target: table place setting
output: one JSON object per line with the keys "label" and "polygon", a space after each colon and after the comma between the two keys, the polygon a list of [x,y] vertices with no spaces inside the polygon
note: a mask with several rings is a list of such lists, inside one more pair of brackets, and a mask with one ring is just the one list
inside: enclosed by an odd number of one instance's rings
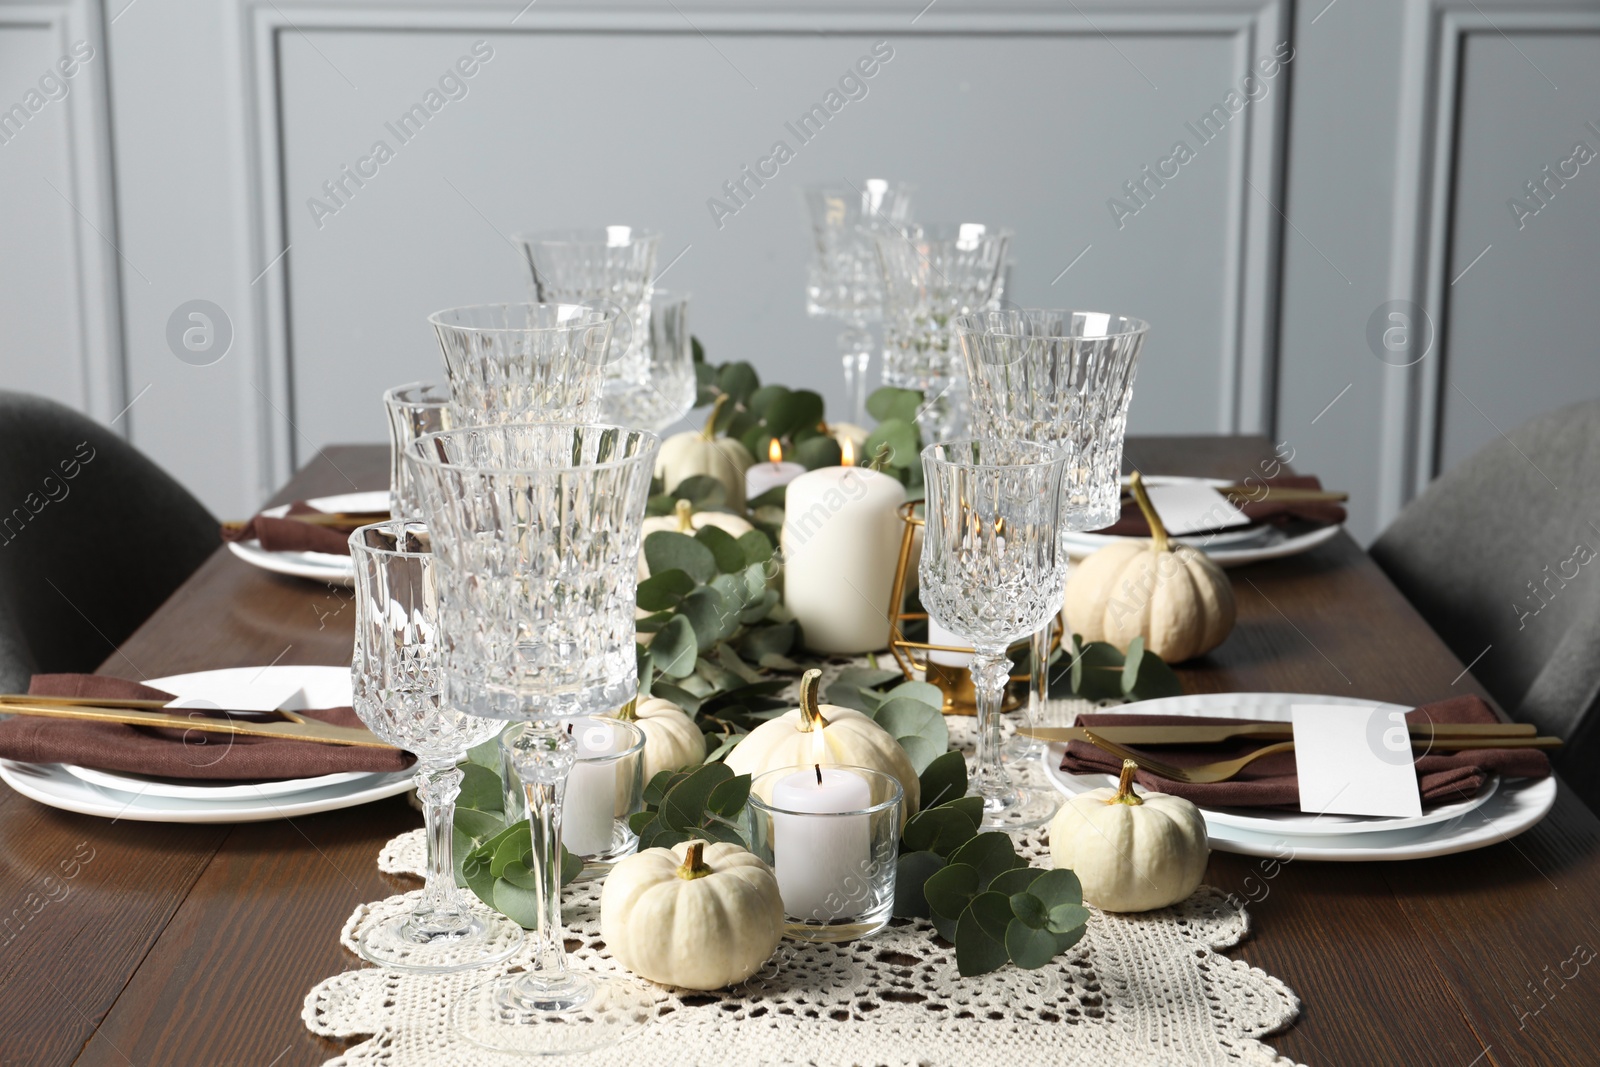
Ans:
{"label": "table place setting", "polygon": [[[232,557],[264,571],[351,589],[349,664],[242,666],[146,680],[36,673],[27,693],[0,694],[0,781],[40,804],[118,821],[241,823],[336,811],[414,790],[424,826],[388,840],[374,859],[395,893],[358,905],[342,927],[306,931],[348,949],[347,969],[318,981],[303,998],[304,1027],[348,1046],[330,1065],[482,1064],[558,1055],[597,1065],[667,1055],[698,1063],[1288,1064],[1266,1041],[1299,1018],[1298,996],[1278,978],[1227,954],[1253,932],[1244,899],[1205,879],[1229,868],[1218,853],[1312,861],[1412,861],[1496,845],[1538,824],[1558,800],[1548,754],[1562,744],[1463,690],[1419,706],[1311,692],[1188,692],[1262,615],[1228,569],[1338,547],[1347,496],[1273,458],[1242,480],[1154,474],[1124,462],[1125,427],[1149,322],[1125,314],[1013,307],[1005,299],[1013,231],[991,224],[914,222],[910,186],[874,179],[807,189],[816,252],[805,286],[808,313],[838,318],[850,421],[829,422],[821,394],[763,380],[748,362],[712,363],[688,329],[688,296],[655,288],[658,233],[628,224],[518,234],[529,301],[444,308],[426,317],[442,356],[443,380],[398,385],[379,396],[390,432],[386,490],[305,497],[222,528]],[[872,353],[881,353],[883,388],[865,388]],[[698,408],[693,429],[662,437]]]}

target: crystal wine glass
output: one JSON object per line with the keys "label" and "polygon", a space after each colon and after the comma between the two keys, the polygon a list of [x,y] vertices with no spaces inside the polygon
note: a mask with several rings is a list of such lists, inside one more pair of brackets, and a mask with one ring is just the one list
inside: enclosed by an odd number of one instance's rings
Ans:
{"label": "crystal wine glass", "polygon": [[605,226],[537,231],[512,235],[523,253],[529,274],[532,298],[536,302],[592,303],[598,301],[612,302],[622,310],[623,317],[616,327],[616,354],[607,376],[614,376],[641,360],[647,331],[660,233],[626,225]]}
{"label": "crystal wine glass", "polygon": [[475,716],[440,698],[440,647],[433,559],[426,525],[415,521],[393,520],[360,527],[349,538],[355,573],[356,617],[352,665],[353,705],[360,719],[383,741],[416,754],[415,783],[424,811],[429,858],[424,888],[410,912],[367,927],[357,944],[363,958],[394,970],[435,973],[470,969],[508,959],[521,945],[524,937],[518,924],[466,899],[456,887],[452,851],[453,812],[464,773],[456,766],[469,748],[494,737],[504,723]]}
{"label": "crystal wine glass", "polygon": [[660,433],[677,423],[693,408],[697,390],[692,341],[687,320],[690,294],[657,289],[652,294],[648,310],[648,327],[639,359],[606,378],[604,386],[601,417],[607,420]]}
{"label": "crystal wine glass", "polygon": [[[1007,309],[976,312],[956,318],[952,324],[969,376],[972,403],[980,424],[996,436],[1060,444],[1067,452],[1063,490],[1063,529],[1079,531],[1099,529],[1115,521],[1120,513],[1122,449],[1137,359],[1149,326],[1141,320],[1114,314],[1045,309]],[[1052,627],[1048,625],[1033,637],[1033,662],[1048,663]],[[1026,751],[1041,755],[1045,746],[1034,743]]]}
{"label": "crystal wine glass", "polygon": [[443,641],[443,698],[453,706],[487,717],[521,721],[502,739],[524,789],[531,825],[537,920],[532,960],[524,973],[487,982],[466,994],[456,1005],[456,1026],[470,1041],[489,1048],[524,1053],[576,1052],[606,1046],[638,1030],[653,1016],[654,998],[647,988],[631,980],[572,970],[566,965],[559,905],[559,847],[563,793],[576,748],[562,720],[614,711],[637,695],[634,618],[638,552],[658,437],[617,425],[546,423],[455,430],[419,438],[408,457],[434,536]]}
{"label": "crystal wine glass", "polygon": [[983,798],[983,828],[1012,830],[1040,824],[1052,816],[1057,806],[1047,795],[1014,784],[1001,761],[1000,711],[1010,670],[1007,648],[1013,642],[1037,632],[1061,608],[1067,573],[1067,555],[1059,542],[1061,490],[1066,459],[1060,447],[1029,442],[963,439],[928,445],[922,453],[926,490],[924,543],[920,566],[921,596],[931,616],[976,649],[969,667],[976,691],[978,740],[972,793]]}
{"label": "crystal wine glass", "polygon": [[539,419],[581,421],[597,417],[606,365],[612,357],[613,334],[619,315],[615,306],[557,303],[493,304],[444,309],[429,316],[441,348],[451,386],[453,424],[460,427],[518,423]]}
{"label": "crystal wine glass", "polygon": [[966,374],[949,325],[954,317],[998,305],[1003,285],[1013,231],[979,223],[910,227],[900,230],[884,230],[874,235],[884,282],[885,358],[883,380],[890,385],[923,391],[926,398],[920,421],[926,438],[937,442],[962,436],[967,426]]}
{"label": "crystal wine glass", "polygon": [[421,515],[420,506],[410,483],[404,455],[411,442],[421,435],[451,428],[450,402],[451,396],[449,386],[432,383],[415,382],[389,389],[383,394],[390,432],[390,510],[392,518],[413,518]]}
{"label": "crystal wine glass", "polygon": [[911,185],[870,177],[858,185],[850,182],[806,185],[803,189],[811,221],[815,253],[808,268],[806,311],[812,317],[828,316],[842,320],[847,328],[839,334],[837,342],[843,366],[851,420],[864,423],[868,365],[875,345],[870,326],[881,320],[883,312],[883,283],[871,234],[876,231],[906,225],[910,220]]}

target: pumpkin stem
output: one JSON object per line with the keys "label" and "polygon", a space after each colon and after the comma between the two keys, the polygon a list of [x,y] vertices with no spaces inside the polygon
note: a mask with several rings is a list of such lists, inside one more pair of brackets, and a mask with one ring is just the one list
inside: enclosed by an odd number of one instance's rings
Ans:
{"label": "pumpkin stem", "polygon": [[713,872],[703,860],[703,852],[706,842],[702,840],[693,840],[688,843],[685,859],[676,871],[678,877],[687,880],[692,880],[705,877]]}
{"label": "pumpkin stem", "polygon": [[893,454],[892,446],[885,442],[880,444],[878,448],[866,465],[868,469],[878,472],[883,472],[888,466]]}
{"label": "pumpkin stem", "polygon": [[702,431],[702,437],[709,442],[715,438],[715,427],[720,413],[728,399],[728,394],[718,394],[713,403],[712,408]]}
{"label": "pumpkin stem", "polygon": [[1118,791],[1108,803],[1117,803],[1132,806],[1142,805],[1143,801],[1132,790],[1134,776],[1138,768],[1134,760],[1124,759],[1119,777]]}
{"label": "pumpkin stem", "polygon": [[1169,534],[1153,505],[1144,486],[1141,473],[1135,469],[1130,478],[1132,492],[1140,510],[1151,530],[1153,548],[1157,553],[1169,551]]}
{"label": "pumpkin stem", "polygon": [[631,722],[637,720],[637,708],[638,698],[635,697],[617,710],[614,717],[620,721]]}
{"label": "pumpkin stem", "polygon": [[692,512],[693,508],[691,502],[685,499],[679,499],[675,505],[675,515],[678,525],[678,533],[693,534]]}
{"label": "pumpkin stem", "polygon": [[811,669],[803,674],[799,688],[799,700],[801,717],[800,732],[808,733],[818,727],[826,727],[829,723],[820,711],[817,692],[821,674],[821,670]]}

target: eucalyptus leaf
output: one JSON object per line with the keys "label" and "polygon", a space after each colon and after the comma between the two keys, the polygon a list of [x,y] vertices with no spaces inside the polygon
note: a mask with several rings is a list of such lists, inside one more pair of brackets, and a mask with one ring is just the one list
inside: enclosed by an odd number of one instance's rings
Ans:
{"label": "eucalyptus leaf", "polygon": [[747,501],[747,508],[753,512],[769,507],[775,507],[779,513],[779,524],[782,524],[782,511],[786,505],[786,493],[787,485],[780,485],[768,490],[757,496]]}
{"label": "eucalyptus leaf", "polygon": [[717,568],[725,574],[741,571],[746,565],[745,554],[737,539],[720,527],[708,525],[696,531],[694,538],[711,550]]}
{"label": "eucalyptus leaf", "polygon": [[959,751],[952,750],[938,757],[918,774],[922,807],[928,809],[964,796],[967,789],[967,776],[964,755]]}
{"label": "eucalyptus leaf", "polygon": [[1045,966],[1062,951],[1077,941],[1076,937],[1066,938],[1047,929],[1029,924],[1019,917],[1011,921],[1006,931],[1004,941],[1007,953],[1012,962],[1025,969],[1035,969]]}
{"label": "eucalyptus leaf", "polygon": [[941,710],[944,703],[944,693],[938,686],[925,682],[907,681],[889,690],[887,696],[891,698],[902,698],[915,700]]}
{"label": "eucalyptus leaf", "polygon": [[494,883],[491,906],[525,929],[537,928],[539,895],[532,889],[526,889],[502,879]]}
{"label": "eucalyptus leaf", "polygon": [[1042,901],[1030,893],[1024,891],[1008,895],[1011,910],[1017,919],[1031,927],[1043,929],[1049,924],[1049,915]]}
{"label": "eucalyptus leaf", "polygon": [[858,711],[870,717],[881,707],[883,700],[882,695],[870,690],[848,685],[841,685],[836,682],[828,688],[824,699],[826,703]]}
{"label": "eucalyptus leaf", "polygon": [[739,680],[739,684],[752,684],[763,680],[762,675],[747,664],[733,647],[726,643],[719,643],[715,650],[718,664],[726,670],[733,673]]}
{"label": "eucalyptus leaf", "polygon": [[1023,867],[1004,871],[992,880],[988,888],[992,891],[999,892],[1009,897],[1028,891],[1032,883],[1045,872],[1039,868]]}
{"label": "eucalyptus leaf", "polygon": [[[963,977],[973,977],[995,971],[1007,962],[1008,954],[1003,938],[1003,927],[1001,937],[995,937],[988,932],[978,912],[970,907],[962,913],[957,923],[954,940],[958,972]],[[1004,905],[1006,899],[996,894],[988,894]],[[992,914],[992,904],[983,914]]]}
{"label": "eucalyptus leaf", "polygon": [[976,827],[964,813],[945,805],[920,810],[906,822],[902,832],[903,847],[913,851],[929,851],[947,859],[976,835]]}
{"label": "eucalyptus leaf", "polygon": [[660,807],[660,819],[663,824],[676,829],[689,830],[699,826],[704,820],[704,813],[711,795],[718,785],[735,777],[734,772],[723,763],[703,765],[690,773],[685,780],[674,786],[665,796]]}
{"label": "eucalyptus leaf", "polygon": [[1133,689],[1137,682],[1141,662],[1145,654],[1145,642],[1142,634],[1132,637],[1124,654],[1124,661],[1119,683],[1121,692],[1125,694]]}
{"label": "eucalyptus leaf", "polygon": [[655,531],[645,536],[643,551],[652,575],[672,570],[681,570],[698,583],[708,583],[718,572],[715,556],[705,544],[688,535],[673,531]]}
{"label": "eucalyptus leaf", "polygon": [[797,444],[793,450],[789,458],[811,470],[839,466],[842,459],[841,445],[831,437],[816,436]]}
{"label": "eucalyptus leaf", "polygon": [[740,535],[737,540],[743,550],[747,565],[764,564],[773,557],[773,543],[766,535],[757,530],[750,530]]}
{"label": "eucalyptus leaf", "polygon": [[639,607],[650,612],[660,612],[677,607],[683,597],[696,587],[696,582],[687,572],[677,569],[657,573],[638,583],[636,601]]}
{"label": "eucalyptus leaf", "polygon": [[979,796],[965,796],[944,803],[942,807],[964,814],[972,824],[974,835],[982,824],[983,811],[983,798]]}
{"label": "eucalyptus leaf", "polygon": [[653,666],[664,675],[671,678],[685,678],[694,670],[697,651],[697,635],[689,619],[680,616],[672,620],[656,634],[649,647]]}
{"label": "eucalyptus leaf", "polygon": [[834,680],[834,684],[852,685],[865,689],[876,689],[887,682],[904,677],[901,671],[867,667],[847,667],[840,671]]}
{"label": "eucalyptus leaf", "polygon": [[969,903],[978,892],[981,879],[979,872],[970,865],[950,863],[931,875],[925,883],[925,897],[933,915],[953,920],[959,919],[966,910]]}
{"label": "eucalyptus leaf", "polygon": [[1052,910],[1066,904],[1077,905],[1082,903],[1082,890],[1080,881],[1074,872],[1067,868],[1055,868],[1044,873],[1030,886],[1028,891],[1039,899],[1047,909]]}
{"label": "eucalyptus leaf", "polygon": [[718,374],[716,384],[721,391],[729,395],[732,399],[741,403],[746,403],[760,386],[759,375],[748,362],[735,362],[723,365]]}
{"label": "eucalyptus leaf", "polygon": [[712,813],[728,819],[734,818],[742,812],[748,800],[752,779],[751,775],[745,774],[725,779],[717,784],[711,791],[704,807]]}
{"label": "eucalyptus leaf", "polygon": [[944,858],[930,851],[915,851],[899,855],[896,873],[894,915],[901,918],[931,918],[931,912],[924,893],[925,884],[928,878],[945,866]]}
{"label": "eucalyptus leaf", "polygon": [[948,740],[941,742],[919,736],[912,735],[895,738],[906,754],[914,770],[919,773],[948,749]]}
{"label": "eucalyptus leaf", "polygon": [[923,395],[920,391],[887,386],[883,386],[873,392],[868,398],[866,406],[869,414],[878,421],[897,419],[913,423],[922,405]]}
{"label": "eucalyptus leaf", "polygon": [[984,891],[977,894],[969,902],[966,914],[972,915],[977,921],[982,930],[991,938],[1003,943],[1007,928],[1013,920],[1012,902],[1005,895],[995,892]]}
{"label": "eucalyptus leaf", "polygon": [[790,391],[787,387],[775,384],[770,384],[757,389],[750,397],[746,405],[748,411],[758,418],[765,419],[770,406],[777,400],[789,395]]}
{"label": "eucalyptus leaf", "polygon": [[[677,484],[668,495],[674,501],[680,499],[688,501],[699,509],[725,506],[727,502],[727,488],[720,479],[711,475],[691,475]],[[670,507],[665,514],[673,514],[675,507]]]}
{"label": "eucalyptus leaf", "polygon": [[741,732],[735,732],[726,736],[719,734],[712,734],[707,736],[716,739],[715,747],[708,745],[710,751],[703,762],[708,763],[722,761],[726,756],[745,735]]}
{"label": "eucalyptus leaf", "polygon": [[498,735],[467,750],[466,757],[467,761],[475,765],[486,768],[492,771],[498,776],[502,763],[502,751]]}
{"label": "eucalyptus leaf", "polygon": [[[698,713],[704,698],[678,685],[657,680],[652,685],[653,694],[676,705],[692,716]],[[690,653],[693,656],[693,647],[691,642]]]}
{"label": "eucalyptus leaf", "polygon": [[1013,842],[1005,832],[989,831],[973,837],[950,855],[951,865],[968,865],[980,873],[980,888],[986,888],[995,877],[1007,870],[1027,866],[1026,861],[1016,855]]}
{"label": "eucalyptus leaf", "polygon": [[817,393],[807,390],[796,390],[775,399],[765,411],[764,418],[769,432],[776,437],[788,437],[796,431],[806,427],[814,427],[822,420],[824,405],[822,397]]}
{"label": "eucalyptus leaf", "polygon": [[900,742],[918,773],[949,749],[948,727],[938,707],[907,697],[896,697],[891,695],[873,715],[874,720]]}
{"label": "eucalyptus leaf", "polygon": [[881,447],[887,445],[890,450],[888,463],[898,467],[908,467],[919,458],[920,440],[916,425],[912,422],[899,419],[889,419],[879,423],[869,436],[863,450],[867,457],[875,457]]}
{"label": "eucalyptus leaf", "polygon": [[781,624],[750,629],[740,643],[740,649],[744,655],[761,663],[764,656],[771,654],[781,655],[787,653],[793,646],[796,631],[793,623]]}
{"label": "eucalyptus leaf", "polygon": [[504,801],[501,780],[498,772],[477,764],[467,763],[460,767],[463,774],[460,791],[456,800],[456,807],[496,813],[502,812]]}
{"label": "eucalyptus leaf", "polygon": [[1047,921],[1048,928],[1058,934],[1069,934],[1083,927],[1090,918],[1090,911],[1081,904],[1071,903],[1063,903],[1049,910]]}

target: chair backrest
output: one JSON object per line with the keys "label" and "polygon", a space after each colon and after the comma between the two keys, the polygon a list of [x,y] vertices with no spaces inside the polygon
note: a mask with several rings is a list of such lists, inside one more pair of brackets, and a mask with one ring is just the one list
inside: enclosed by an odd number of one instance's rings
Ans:
{"label": "chair backrest", "polygon": [[104,426],[62,405],[28,394],[0,391],[0,674],[10,688],[32,671],[89,671],[100,665],[221,543],[216,520],[191,494],[145,456]]}
{"label": "chair backrest", "polygon": [[1600,729],[1600,497],[1600,400],[1574,404],[1531,420],[1439,477],[1374,543],[1370,554],[1498,702],[1514,716],[1568,740],[1557,761],[1568,780],[1591,805],[1600,806]]}

